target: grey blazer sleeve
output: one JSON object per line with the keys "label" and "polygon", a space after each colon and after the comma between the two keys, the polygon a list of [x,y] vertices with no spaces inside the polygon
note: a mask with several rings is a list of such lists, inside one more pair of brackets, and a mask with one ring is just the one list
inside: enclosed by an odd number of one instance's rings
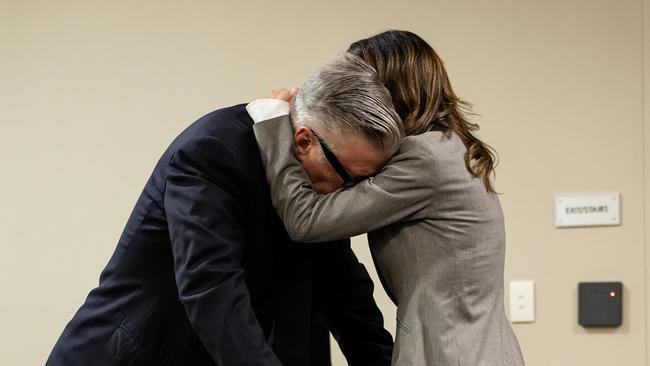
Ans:
{"label": "grey blazer sleeve", "polygon": [[260,150],[268,181],[270,185],[273,204],[292,239],[301,242],[319,242],[336,240],[368,232],[399,221],[415,219],[423,216],[424,209],[429,205],[433,192],[434,180],[433,167],[427,167],[421,158],[424,152],[418,153],[418,145],[407,138],[403,141],[400,150],[388,163],[377,176],[367,179],[350,188],[338,190],[328,195],[321,195],[314,191],[306,174],[293,153],[293,130],[289,116],[281,116],[254,124],[254,131]]}

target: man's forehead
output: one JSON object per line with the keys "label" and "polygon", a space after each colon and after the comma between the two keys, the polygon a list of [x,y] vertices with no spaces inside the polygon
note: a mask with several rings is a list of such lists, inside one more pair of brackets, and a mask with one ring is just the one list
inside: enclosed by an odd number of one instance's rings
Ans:
{"label": "man's forehead", "polygon": [[352,135],[339,139],[339,143],[336,150],[336,155],[349,174],[355,177],[364,177],[373,175],[385,164],[389,157],[385,152],[372,145],[368,140],[362,137]]}

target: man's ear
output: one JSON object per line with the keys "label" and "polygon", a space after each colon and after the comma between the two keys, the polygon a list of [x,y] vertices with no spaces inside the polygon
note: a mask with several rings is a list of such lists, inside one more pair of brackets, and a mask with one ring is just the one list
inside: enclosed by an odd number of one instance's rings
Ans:
{"label": "man's ear", "polygon": [[294,134],[294,144],[296,153],[299,160],[301,160],[301,157],[307,156],[313,147],[316,139],[314,135],[309,128],[304,126],[299,126],[296,130]]}

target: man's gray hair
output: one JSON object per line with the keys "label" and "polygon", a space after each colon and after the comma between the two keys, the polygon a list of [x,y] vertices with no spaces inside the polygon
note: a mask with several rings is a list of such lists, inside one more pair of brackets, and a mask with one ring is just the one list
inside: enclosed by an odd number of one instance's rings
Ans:
{"label": "man's gray hair", "polygon": [[324,133],[329,136],[345,133],[360,133],[375,147],[390,154],[396,152],[404,135],[403,123],[394,108],[390,94],[379,80],[374,69],[357,56],[345,53],[314,72],[299,90],[291,106],[291,117],[296,127],[304,126],[317,128],[317,132]]}

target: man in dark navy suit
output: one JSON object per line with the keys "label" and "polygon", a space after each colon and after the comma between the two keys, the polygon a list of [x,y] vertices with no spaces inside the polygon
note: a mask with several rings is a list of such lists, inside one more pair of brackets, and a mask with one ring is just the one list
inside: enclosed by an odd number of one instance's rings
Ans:
{"label": "man in dark navy suit", "polygon": [[[325,245],[306,245],[291,242],[271,205],[269,191],[252,128],[253,122],[243,104],[212,112],[195,122],[176,138],[160,159],[135,206],[113,255],[100,277],[100,281],[62,333],[47,362],[48,366],[168,365],[217,366],[277,365],[294,366],[329,365],[329,339],[323,325],[333,333],[350,365],[390,365],[392,340],[383,326],[383,318],[372,297],[373,285],[366,271],[351,251],[349,240]],[[301,107],[297,115],[306,120],[340,115],[341,121],[332,121],[332,130],[341,130],[335,124],[349,125],[359,122],[357,112],[369,108],[392,108],[389,95],[375,78],[373,69],[346,55],[325,66],[313,75],[304,92],[314,98]],[[333,169],[325,159],[308,160],[310,171]],[[323,132],[335,146],[338,139]],[[346,91],[340,89],[342,80],[348,83]],[[399,120],[387,122],[399,125]]]}

